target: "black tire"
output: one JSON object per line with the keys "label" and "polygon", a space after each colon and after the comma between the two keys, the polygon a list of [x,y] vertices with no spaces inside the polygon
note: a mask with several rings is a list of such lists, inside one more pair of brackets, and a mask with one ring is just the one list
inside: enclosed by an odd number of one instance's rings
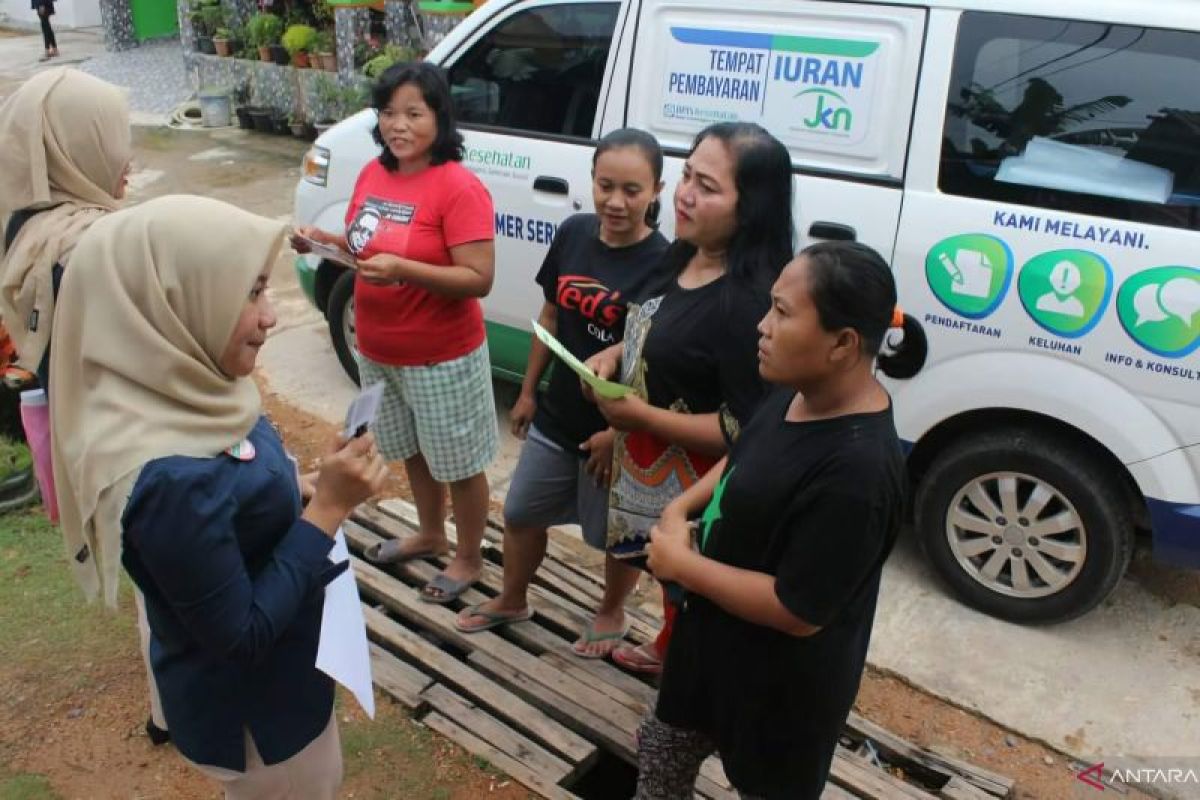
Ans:
{"label": "black tire", "polygon": [[[1006,429],[964,437],[941,452],[921,479],[914,501],[915,528],[923,550],[938,573],[961,600],[984,613],[1013,622],[1049,624],[1069,620],[1090,611],[1110,594],[1129,565],[1135,538],[1129,491],[1093,447],[1031,427]],[[1001,564],[997,575],[984,574],[987,565]],[[1006,510],[1020,509],[1017,520],[1006,519]],[[991,534],[983,533],[976,520],[990,523]],[[1067,531],[1053,532],[1054,527],[1079,522]],[[1037,505],[1051,492],[1055,495],[1042,506]],[[977,487],[973,497],[964,493],[972,486]],[[991,548],[975,555],[974,549]],[[1042,548],[1055,550],[1051,557]]]}
{"label": "black tire", "polygon": [[347,341],[346,322],[353,319],[353,293],[355,276],[353,272],[347,271],[336,279],[330,292],[326,306],[326,317],[335,353],[344,370],[355,384],[360,384],[359,372],[354,353],[354,342]]}

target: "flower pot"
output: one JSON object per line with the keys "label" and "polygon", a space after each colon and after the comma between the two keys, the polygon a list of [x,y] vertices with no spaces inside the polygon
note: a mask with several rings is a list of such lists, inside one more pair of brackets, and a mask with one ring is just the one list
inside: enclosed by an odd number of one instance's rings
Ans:
{"label": "flower pot", "polygon": [[270,46],[260,46],[256,49],[258,50],[259,58],[261,62],[270,62],[273,60]]}
{"label": "flower pot", "polygon": [[308,130],[308,124],[301,122],[299,123],[291,123],[290,127],[292,135],[301,139],[306,138]]}
{"label": "flower pot", "polygon": [[265,133],[272,133],[274,129],[272,118],[272,110],[265,108],[260,108],[257,107],[249,109],[255,131]]}
{"label": "flower pot", "polygon": [[197,47],[199,52],[209,55],[215,55],[216,51],[214,42],[212,38],[207,36],[197,37]]}
{"label": "flower pot", "polygon": [[327,52],[316,54],[321,64],[321,68],[329,72],[337,72],[337,59],[335,53]]}
{"label": "flower pot", "polygon": [[270,49],[271,51],[272,59],[276,65],[283,66],[288,66],[291,60],[290,55],[282,45],[272,45]]}
{"label": "flower pot", "polygon": [[250,107],[244,106],[240,106],[235,109],[235,113],[237,117],[240,128],[244,130],[251,130],[254,126],[253,119],[250,112]]}
{"label": "flower pot", "polygon": [[292,66],[301,69],[306,69],[310,67],[310,59],[308,53],[302,51],[295,53],[292,57],[291,62]]}
{"label": "flower pot", "polygon": [[229,57],[232,55],[231,40],[224,38],[218,38],[214,37],[212,41],[217,55],[223,57]]}

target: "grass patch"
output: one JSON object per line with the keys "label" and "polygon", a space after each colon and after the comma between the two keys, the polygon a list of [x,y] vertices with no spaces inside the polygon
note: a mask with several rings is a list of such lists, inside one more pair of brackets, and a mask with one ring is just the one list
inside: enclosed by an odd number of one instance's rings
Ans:
{"label": "grass patch", "polygon": [[0,437],[0,480],[10,475],[30,469],[32,465],[32,457],[28,446],[23,443],[14,441],[6,437]]}
{"label": "grass patch", "polygon": [[39,508],[0,516],[0,607],[6,611],[0,618],[0,652],[4,652],[8,667],[37,670],[44,678],[47,671],[75,669],[78,661],[67,654],[74,652],[112,653],[115,643],[126,641],[135,648],[136,636],[132,613],[125,613],[131,603],[128,586],[122,587],[122,612],[113,613],[99,604],[86,604],[67,567],[60,531],[47,521]]}
{"label": "grass patch", "polygon": [[56,800],[61,796],[54,791],[46,777],[39,775],[24,774],[12,775],[5,772],[0,767],[0,800]]}

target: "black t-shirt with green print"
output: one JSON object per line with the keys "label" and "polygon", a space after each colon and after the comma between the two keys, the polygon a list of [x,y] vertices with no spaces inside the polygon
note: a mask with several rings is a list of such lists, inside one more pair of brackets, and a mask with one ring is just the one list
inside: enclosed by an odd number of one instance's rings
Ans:
{"label": "black t-shirt with green print", "polygon": [[775,575],[776,596],[796,617],[822,629],[810,637],[795,637],[737,618],[699,595],[687,595],[668,650],[657,711],[659,718],[670,725],[706,733],[717,743],[726,771],[738,790],[771,798],[819,798],[839,734],[858,689],[872,627],[882,567],[902,520],[904,464],[891,410],[795,424],[784,419],[794,391],[777,388],[764,401],[737,440],[713,498],[700,520],[699,540],[705,556],[736,567]]}

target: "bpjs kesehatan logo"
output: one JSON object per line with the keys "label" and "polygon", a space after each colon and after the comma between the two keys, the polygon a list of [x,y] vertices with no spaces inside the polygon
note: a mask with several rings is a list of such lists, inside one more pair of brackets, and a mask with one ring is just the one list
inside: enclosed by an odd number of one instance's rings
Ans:
{"label": "bpjs kesehatan logo", "polygon": [[590,276],[576,275],[564,275],[559,277],[557,284],[557,303],[560,308],[576,312],[586,320],[589,333],[603,343],[610,344],[616,340],[611,330],[623,321],[626,305],[620,291],[614,291]]}

